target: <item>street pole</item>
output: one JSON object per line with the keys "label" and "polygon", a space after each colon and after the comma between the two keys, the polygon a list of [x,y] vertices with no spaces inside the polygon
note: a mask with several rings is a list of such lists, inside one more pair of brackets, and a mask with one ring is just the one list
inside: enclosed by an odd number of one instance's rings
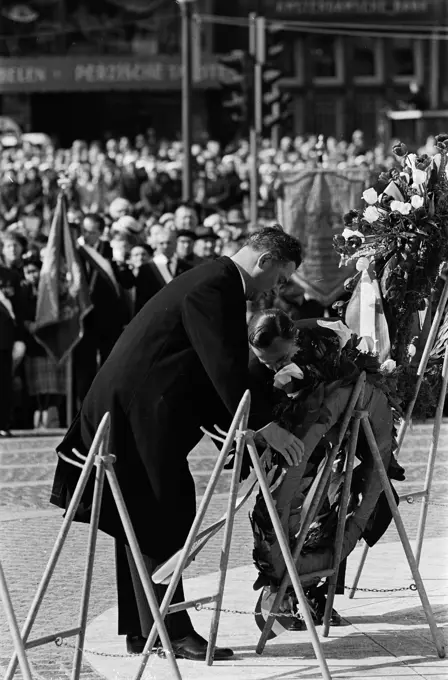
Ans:
{"label": "street pole", "polygon": [[193,13],[192,9],[194,0],[177,0],[181,10],[182,27],[181,31],[182,37],[182,135],[184,156],[183,169],[183,185],[182,196],[184,201],[190,201],[192,198],[192,158],[191,154],[192,138],[192,94],[193,72],[193,43],[192,39],[193,27]]}
{"label": "street pole", "polygon": [[249,53],[254,59],[254,82],[253,121],[250,131],[250,153],[252,160],[250,188],[250,220],[252,228],[256,228],[258,219],[258,196],[259,188],[258,165],[258,157],[259,145],[262,132],[263,121],[262,117],[263,113],[262,104],[262,79],[263,75],[262,68],[265,58],[265,21],[264,17],[259,17],[254,13],[249,14]]}

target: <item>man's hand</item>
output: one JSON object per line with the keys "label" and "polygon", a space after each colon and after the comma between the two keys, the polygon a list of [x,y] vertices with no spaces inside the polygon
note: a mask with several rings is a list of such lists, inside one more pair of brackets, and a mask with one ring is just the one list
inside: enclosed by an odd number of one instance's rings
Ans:
{"label": "man's hand", "polygon": [[304,448],[303,442],[285,429],[274,422],[272,422],[267,425],[256,432],[256,436],[261,436],[269,446],[280,453],[285,459],[288,464],[297,466],[301,461],[303,456]]}

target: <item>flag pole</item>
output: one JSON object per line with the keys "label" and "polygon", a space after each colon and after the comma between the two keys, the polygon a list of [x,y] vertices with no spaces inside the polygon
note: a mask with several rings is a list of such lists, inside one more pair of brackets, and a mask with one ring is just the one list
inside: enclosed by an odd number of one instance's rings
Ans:
{"label": "flag pole", "polygon": [[66,425],[68,429],[73,421],[73,396],[74,398],[73,389],[73,355],[71,351],[66,360],[65,383],[66,381]]}

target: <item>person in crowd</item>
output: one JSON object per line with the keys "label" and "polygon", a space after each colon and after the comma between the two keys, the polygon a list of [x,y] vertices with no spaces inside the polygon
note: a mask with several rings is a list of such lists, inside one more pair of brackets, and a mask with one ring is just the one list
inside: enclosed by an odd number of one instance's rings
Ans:
{"label": "person in crowd", "polygon": [[96,213],[99,211],[101,198],[100,193],[100,189],[98,180],[94,180],[90,167],[83,167],[80,169],[78,178],[77,178],[75,190],[76,196],[75,200],[80,209],[84,213]]}
{"label": "person in crowd", "polygon": [[91,214],[86,214],[82,222],[81,229],[81,235],[78,240],[78,244],[80,245],[89,247],[95,250],[101,255],[110,261],[112,258],[112,250],[110,244],[102,238],[105,227],[104,219],[98,214],[93,213]]}
{"label": "person in crowd", "polygon": [[125,158],[120,178],[120,196],[125,199],[137,209],[140,207],[140,197],[141,177],[136,169],[134,160],[132,156]]}
{"label": "person in crowd", "polygon": [[23,217],[34,217],[41,221],[43,212],[43,192],[41,176],[35,166],[30,164],[26,169],[24,182],[19,186],[19,200],[20,212]]}
{"label": "person in crowd", "polygon": [[213,230],[203,227],[199,227],[196,231],[196,240],[194,246],[194,254],[204,262],[215,258],[215,248],[218,238]]}
{"label": "person in crowd", "polygon": [[154,252],[153,254],[152,263],[158,271],[165,284],[173,280],[174,277],[178,276],[192,267],[184,260],[178,258],[176,254],[177,240],[176,232],[168,229],[163,229],[157,231],[153,241]]}
{"label": "person in crowd", "polygon": [[49,356],[44,348],[35,339],[33,333],[35,326],[39,276],[42,263],[39,257],[32,253],[27,253],[24,257],[24,279],[22,283],[22,290],[24,310],[25,342],[26,346],[25,369],[27,392],[33,403],[33,424],[35,429],[42,428],[59,428],[59,412],[66,389],[65,364],[58,364]]}
{"label": "person in crowd", "polygon": [[18,220],[20,213],[19,191],[20,187],[16,173],[11,167],[3,172],[0,177],[0,229],[5,228]]}
{"label": "person in crowd", "polygon": [[112,201],[109,207],[109,214],[113,221],[117,221],[121,217],[133,214],[132,213],[132,204],[128,200],[124,198],[118,197]]}
{"label": "person in crowd", "polygon": [[165,282],[153,262],[151,257],[152,253],[150,247],[145,244],[137,244],[132,247],[130,253],[128,263],[133,275],[135,278],[135,283],[132,289],[128,293],[130,301],[132,319],[142,308],[165,284]]}
{"label": "person in crowd", "polygon": [[23,265],[22,256],[26,249],[27,243],[26,238],[16,231],[12,230],[12,231],[9,230],[1,235],[1,259],[3,266],[13,271],[18,275],[19,279],[23,279]]}
{"label": "person in crowd", "polygon": [[[103,228],[101,216],[89,216],[87,223],[95,224],[94,231],[85,231],[82,242],[78,241],[78,252],[82,261],[84,274],[88,285],[93,308],[84,319],[84,335],[73,351],[73,355],[75,394],[80,403],[88,391],[98,369],[98,359],[100,366],[104,363],[129,319],[129,309],[123,292],[134,286],[134,278],[126,263],[127,252],[121,262],[116,256],[116,252],[113,248],[113,240],[110,246],[99,238]],[[100,252],[100,248],[108,246],[107,256],[112,247],[114,259],[110,260]],[[86,242],[86,238],[94,241],[97,247],[93,247]],[[122,220],[129,219],[123,216]]]}
{"label": "person in crowd", "polygon": [[186,267],[190,268],[198,264],[202,263],[202,259],[195,255],[194,250],[194,246],[196,239],[196,235],[194,231],[186,229],[181,229],[176,232],[176,254],[178,262],[185,263]]}
{"label": "person in crowd", "polygon": [[[300,243],[278,227],[256,231],[233,259],[223,258],[193,269],[173,281],[150,300],[125,330],[84,401],[81,410],[58,449],[70,458],[74,449],[85,455],[91,445],[93,436],[105,411],[111,414],[110,452],[116,456],[115,470],[149,575],[165,560],[183,546],[195,516],[195,488],[187,460],[188,454],[203,436],[200,427],[217,423],[227,428],[249,384],[246,315],[246,299],[261,291],[274,288],[288,280],[301,261]],[[128,651],[141,653],[154,622],[129,549],[126,545],[121,524],[109,490],[105,488],[99,527],[116,539],[119,634],[126,634]],[[291,465],[298,465],[303,452],[303,443],[272,421],[263,403],[254,394],[249,426]],[[193,660],[205,660],[207,641],[195,631],[187,611],[183,610],[165,618],[175,656]],[[65,509],[79,476],[77,468],[59,458],[50,502]],[[90,485],[84,494],[78,520],[90,522],[92,490]],[[215,660],[229,659],[233,654],[232,650],[216,648]],[[180,580],[172,602],[184,601],[183,584]],[[163,585],[154,589],[160,603],[166,590]]]}
{"label": "person in crowd", "polygon": [[195,210],[193,207],[186,204],[181,204],[176,210],[174,214],[174,223],[176,230],[185,229],[194,231],[198,225],[198,218]]}
{"label": "person in crowd", "polygon": [[99,200],[100,212],[109,212],[111,204],[118,198],[120,197],[120,188],[119,175],[112,165],[105,165],[102,172],[99,184]]}
{"label": "person in crowd", "polygon": [[21,278],[17,271],[0,263],[0,390],[0,438],[10,437],[12,396],[13,392],[13,358],[23,357],[25,351],[24,336],[24,311],[23,298],[21,294]]}

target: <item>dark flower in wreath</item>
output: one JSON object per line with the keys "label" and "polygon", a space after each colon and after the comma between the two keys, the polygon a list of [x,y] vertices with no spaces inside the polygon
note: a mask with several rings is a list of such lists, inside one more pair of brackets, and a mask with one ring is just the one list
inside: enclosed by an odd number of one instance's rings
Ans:
{"label": "dark flower in wreath", "polygon": [[384,171],[382,172],[381,172],[378,178],[378,181],[382,183],[388,183],[390,182],[392,178],[391,171]]}
{"label": "dark flower in wreath", "polygon": [[358,212],[356,210],[352,209],[344,215],[343,220],[344,220],[344,224],[348,226],[352,224],[354,220],[358,218],[359,216]]}
{"label": "dark flower in wreath", "polygon": [[393,146],[392,150],[395,155],[399,157],[403,157],[407,155],[408,151],[407,147],[404,143],[400,142]]}
{"label": "dark flower in wreath", "polygon": [[333,244],[335,248],[340,248],[345,247],[346,243],[345,238],[341,235],[335,235],[333,238]]}
{"label": "dark flower in wreath", "polygon": [[414,218],[416,222],[419,222],[427,217],[427,213],[425,207],[421,206],[423,207],[417,208],[414,212]]}
{"label": "dark flower in wreath", "polygon": [[403,220],[402,221],[402,217],[403,217],[401,213],[397,211],[394,211],[389,214],[389,220],[390,226],[395,227],[401,224]]}
{"label": "dark flower in wreath", "polygon": [[389,208],[390,207],[390,203],[395,199],[393,197],[385,193],[383,193],[381,197],[380,204],[381,206],[385,208]]}
{"label": "dark flower in wreath", "polygon": [[356,236],[352,236],[347,239],[347,246],[352,250],[356,250],[361,246],[363,241],[360,237]]}
{"label": "dark flower in wreath", "polygon": [[443,151],[448,149],[448,134],[446,133],[440,133],[435,137],[436,147],[437,148]]}
{"label": "dark flower in wreath", "polygon": [[416,157],[415,162],[415,167],[420,170],[424,170],[423,171],[427,169],[431,163],[431,158],[426,154],[422,154],[424,155],[418,156]]}

